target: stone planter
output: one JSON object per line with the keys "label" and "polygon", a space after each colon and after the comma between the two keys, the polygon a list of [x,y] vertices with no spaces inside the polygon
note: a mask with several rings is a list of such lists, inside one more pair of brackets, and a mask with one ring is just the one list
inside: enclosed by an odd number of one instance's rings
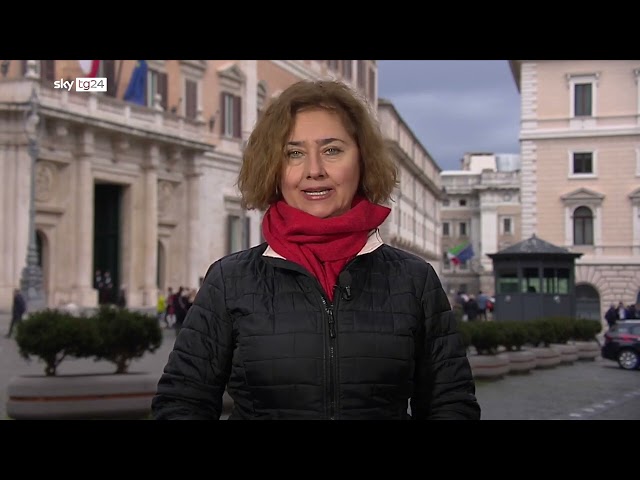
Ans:
{"label": "stone planter", "polygon": [[497,379],[502,377],[510,371],[510,364],[509,357],[504,353],[493,355],[471,355],[468,357],[473,375],[477,379]]}
{"label": "stone planter", "polygon": [[599,344],[595,341],[577,341],[573,343],[577,347],[577,352],[578,360],[589,360],[593,361],[600,357],[601,353],[601,348]]}
{"label": "stone planter", "polygon": [[578,358],[578,350],[576,346],[572,344],[553,344],[549,347],[556,350],[561,354],[561,364],[571,364],[575,362]]}
{"label": "stone planter", "polygon": [[510,367],[509,374],[529,373],[531,370],[536,368],[537,362],[536,356],[533,352],[525,350],[520,350],[518,351],[509,351],[504,353],[508,358],[510,363]]}
{"label": "stone planter", "polygon": [[555,367],[561,363],[561,354],[559,351],[549,347],[533,347],[526,350],[532,352],[536,357],[536,368],[551,368]]}
{"label": "stone planter", "polygon": [[6,412],[8,417],[16,420],[31,419],[150,419],[151,401],[157,390],[158,374],[127,373],[125,374],[95,374],[47,376],[41,375],[25,375],[12,378],[7,387],[7,399]]}

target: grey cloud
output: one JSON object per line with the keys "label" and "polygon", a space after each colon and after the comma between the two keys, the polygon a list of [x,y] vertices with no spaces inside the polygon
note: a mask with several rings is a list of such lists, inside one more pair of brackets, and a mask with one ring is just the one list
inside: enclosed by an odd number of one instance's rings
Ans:
{"label": "grey cloud", "polygon": [[379,66],[379,96],[390,100],[417,137],[443,170],[459,169],[461,158],[465,152],[482,151],[501,153],[518,153],[519,111],[519,96],[506,61],[380,61]]}

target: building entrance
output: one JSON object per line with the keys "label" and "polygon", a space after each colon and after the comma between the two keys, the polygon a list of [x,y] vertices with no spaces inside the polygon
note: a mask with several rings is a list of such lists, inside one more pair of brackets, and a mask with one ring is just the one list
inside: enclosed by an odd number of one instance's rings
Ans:
{"label": "building entrance", "polygon": [[94,272],[100,272],[102,279],[102,286],[98,286],[98,281],[94,279],[94,288],[99,289],[99,304],[115,303],[121,280],[121,217],[122,187],[114,184],[95,184],[94,207]]}

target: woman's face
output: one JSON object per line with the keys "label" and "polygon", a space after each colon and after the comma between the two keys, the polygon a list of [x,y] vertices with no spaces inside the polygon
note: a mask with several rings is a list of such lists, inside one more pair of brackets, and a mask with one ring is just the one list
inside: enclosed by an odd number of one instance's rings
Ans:
{"label": "woman's face", "polygon": [[285,164],[280,188],[284,199],[289,205],[317,217],[324,218],[341,215],[349,210],[359,185],[360,177],[359,150],[355,140],[347,132],[338,114],[324,109],[303,110],[296,114],[293,129],[285,148]]}

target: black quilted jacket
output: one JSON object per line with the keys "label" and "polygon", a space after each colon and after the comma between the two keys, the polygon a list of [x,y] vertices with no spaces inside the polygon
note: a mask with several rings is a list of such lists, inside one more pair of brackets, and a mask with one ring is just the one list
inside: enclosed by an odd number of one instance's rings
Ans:
{"label": "black quilted jacket", "polygon": [[351,275],[342,275],[331,304],[324,294],[317,280],[295,263],[262,255],[268,245],[263,245],[222,258],[211,266],[175,342],[152,402],[152,412],[155,419],[220,419],[224,389],[235,400],[231,419],[480,419],[480,411],[468,359],[445,293],[433,267],[420,258],[386,245],[355,258],[345,269]]}

